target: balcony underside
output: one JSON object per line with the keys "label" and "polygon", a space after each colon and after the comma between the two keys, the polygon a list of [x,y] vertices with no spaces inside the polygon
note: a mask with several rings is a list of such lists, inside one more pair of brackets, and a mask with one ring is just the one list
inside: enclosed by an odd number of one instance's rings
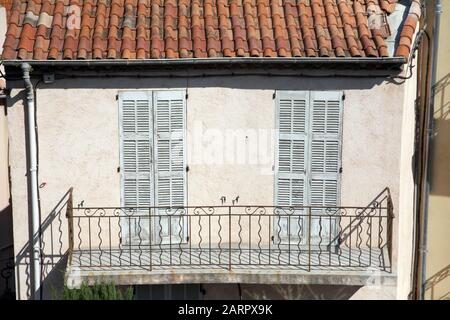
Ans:
{"label": "balcony underside", "polygon": [[260,249],[231,248],[231,254],[229,248],[193,248],[176,246],[171,248],[153,248],[129,249],[75,250],[67,272],[68,286],[77,287],[83,282],[112,281],[118,285],[201,283],[244,283],[267,284],[311,284],[350,285],[395,284],[395,277],[389,271],[390,262],[386,250],[355,248],[343,248],[333,252],[325,249],[308,251],[297,248],[283,249],[265,247]]}

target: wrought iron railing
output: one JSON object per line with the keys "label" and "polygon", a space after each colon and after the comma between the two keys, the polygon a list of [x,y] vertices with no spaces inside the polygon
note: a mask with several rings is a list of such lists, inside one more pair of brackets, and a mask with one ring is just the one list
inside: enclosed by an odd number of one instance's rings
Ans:
{"label": "wrought iron railing", "polygon": [[306,271],[336,269],[374,270],[391,271],[393,207],[389,190],[385,190],[366,207],[346,207],[242,206],[141,207],[137,208],[105,207],[75,208],[70,205],[67,210],[69,237],[69,264],[81,269],[136,268],[149,270],[179,268],[202,268],[245,269],[252,268],[297,269]]}

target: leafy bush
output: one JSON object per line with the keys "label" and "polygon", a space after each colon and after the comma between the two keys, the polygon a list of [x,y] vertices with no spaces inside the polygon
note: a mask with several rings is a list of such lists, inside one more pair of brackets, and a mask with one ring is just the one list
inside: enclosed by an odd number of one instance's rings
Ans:
{"label": "leafy bush", "polygon": [[112,283],[96,283],[90,287],[87,283],[82,283],[79,289],[70,289],[65,285],[61,294],[60,300],[133,300],[133,290],[131,286],[124,290],[116,286]]}

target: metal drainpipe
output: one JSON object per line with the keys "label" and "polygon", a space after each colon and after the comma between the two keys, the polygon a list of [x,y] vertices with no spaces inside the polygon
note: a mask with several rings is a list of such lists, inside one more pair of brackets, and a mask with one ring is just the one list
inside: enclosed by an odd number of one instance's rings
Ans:
{"label": "metal drainpipe", "polygon": [[40,294],[41,271],[40,264],[40,243],[39,239],[40,235],[40,230],[38,194],[37,167],[37,143],[36,134],[35,111],[34,91],[30,76],[31,66],[27,63],[23,63],[21,66],[26,89],[26,111],[28,135],[28,147],[29,161],[28,179],[30,191],[31,206],[31,223],[32,235],[30,241],[30,251],[32,259],[33,274],[32,285],[32,293],[35,300],[40,300]]}
{"label": "metal drainpipe", "polygon": [[426,181],[424,205],[423,220],[423,232],[420,243],[419,252],[421,264],[420,280],[421,284],[419,288],[419,298],[423,301],[425,293],[426,273],[427,247],[428,230],[428,220],[429,212],[428,208],[429,204],[430,184],[431,166],[430,167],[431,159],[431,151],[430,146],[433,138],[434,124],[435,87],[437,80],[437,62],[439,45],[440,27],[442,8],[441,0],[436,0],[435,11],[435,17],[433,34],[434,38],[433,46],[431,80],[431,89],[429,97],[429,106],[427,116],[427,138],[426,147],[427,149],[425,173],[426,171]]}

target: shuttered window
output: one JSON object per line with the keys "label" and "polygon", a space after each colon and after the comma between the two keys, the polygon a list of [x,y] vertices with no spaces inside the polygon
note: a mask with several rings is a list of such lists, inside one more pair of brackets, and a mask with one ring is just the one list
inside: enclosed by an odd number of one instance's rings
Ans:
{"label": "shuttered window", "polygon": [[300,205],[325,206],[337,206],[339,201],[339,182],[341,154],[342,106],[342,92],[277,91],[277,109],[278,135],[275,195],[276,193],[276,204],[281,206]]}
{"label": "shuttered window", "polygon": [[[123,92],[119,93],[120,119],[120,149],[122,184],[122,206],[127,207],[147,207],[151,206],[174,207],[186,205],[185,152],[185,91],[137,91],[135,92]],[[178,238],[185,236],[180,228],[183,222],[176,218],[159,218],[157,225],[162,229],[152,232],[164,238],[170,236]],[[125,223],[133,224],[131,237],[135,236],[148,226],[148,220],[143,226],[141,219],[130,219],[125,219]],[[159,214],[165,214],[168,210],[160,210]],[[145,234],[149,230],[143,230]]]}
{"label": "shuttered window", "polygon": [[123,205],[127,207],[144,206],[183,206],[185,202],[185,149],[184,145],[185,123],[185,91],[156,91],[154,92],[120,92],[120,106],[121,156]]}
{"label": "shuttered window", "polygon": [[[155,206],[168,207],[186,206],[185,147],[185,91],[132,91],[119,93],[120,119],[120,151],[122,183],[122,206],[130,208]],[[169,212],[165,209],[154,212],[160,216],[153,223],[153,241],[181,241],[187,237],[184,228],[185,223],[184,219],[173,217],[161,217]],[[129,217],[123,220],[127,227],[123,228],[125,241],[131,240],[141,243],[141,240],[147,241],[150,233],[148,220]],[[144,213],[148,213],[148,209],[144,209]],[[131,229],[131,236],[127,231]]]}

